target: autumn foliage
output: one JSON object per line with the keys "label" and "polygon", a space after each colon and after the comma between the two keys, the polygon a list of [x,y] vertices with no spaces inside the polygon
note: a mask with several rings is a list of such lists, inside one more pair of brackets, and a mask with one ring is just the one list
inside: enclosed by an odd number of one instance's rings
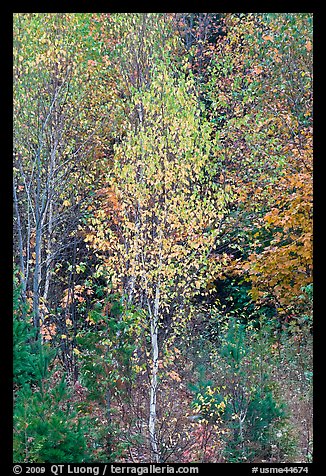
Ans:
{"label": "autumn foliage", "polygon": [[26,13],[14,15],[14,156],[13,161],[14,249],[14,461],[19,463],[112,462],[137,463],[310,462],[312,458],[312,300],[313,288],[312,227],[313,170],[312,75],[313,58],[312,15],[307,13]]}

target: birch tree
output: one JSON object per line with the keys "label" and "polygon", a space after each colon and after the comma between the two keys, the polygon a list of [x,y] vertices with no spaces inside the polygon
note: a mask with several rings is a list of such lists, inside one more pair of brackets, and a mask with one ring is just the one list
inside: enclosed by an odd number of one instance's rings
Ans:
{"label": "birch tree", "polygon": [[90,160],[101,122],[107,117],[104,96],[87,93],[88,89],[96,86],[96,74],[92,69],[92,77],[88,68],[96,61],[86,59],[95,55],[90,49],[90,40],[83,39],[84,50],[80,48],[80,40],[90,21],[81,14],[15,14],[14,19],[14,182],[13,187],[15,244],[22,283],[22,290],[25,298],[32,299],[34,325],[38,330],[42,324],[49,301],[51,284],[54,276],[54,267],[67,247],[77,247],[75,234],[79,220],[81,205],[87,196],[86,186],[92,181]]}
{"label": "birch tree", "polygon": [[182,74],[167,68],[165,62],[157,65],[148,91],[137,92],[133,95],[130,106],[133,111],[124,140],[115,148],[115,161],[112,171],[107,175],[110,186],[108,201],[115,202],[107,217],[103,210],[99,212],[98,235],[86,237],[96,247],[107,251],[104,262],[111,275],[113,288],[123,294],[126,309],[133,304],[147,312],[151,351],[151,364],[148,429],[152,456],[156,462],[160,462],[160,451],[156,428],[160,346],[165,335],[177,328],[186,324],[192,314],[191,299],[204,289],[215,267],[219,268],[219,263],[210,259],[218,234],[218,225],[223,216],[224,198],[223,192],[208,186],[208,180],[214,169],[209,165],[215,142],[210,135],[210,127],[201,120],[201,112],[195,95],[193,81]]}

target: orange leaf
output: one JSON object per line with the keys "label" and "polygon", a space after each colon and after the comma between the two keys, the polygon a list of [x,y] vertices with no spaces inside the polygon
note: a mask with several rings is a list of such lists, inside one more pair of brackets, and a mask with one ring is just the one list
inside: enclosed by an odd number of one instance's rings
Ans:
{"label": "orange leaf", "polygon": [[310,40],[307,41],[305,46],[308,52],[310,52],[312,49],[312,44]]}

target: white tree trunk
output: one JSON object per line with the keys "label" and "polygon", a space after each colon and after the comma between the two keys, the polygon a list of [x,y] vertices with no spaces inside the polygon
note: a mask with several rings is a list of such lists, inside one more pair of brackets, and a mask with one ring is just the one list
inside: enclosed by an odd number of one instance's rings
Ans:
{"label": "white tree trunk", "polygon": [[34,326],[38,334],[40,326],[40,315],[39,311],[40,301],[40,294],[41,272],[41,260],[42,240],[42,236],[41,225],[39,222],[36,229],[35,246],[35,265],[33,281],[33,316]]}
{"label": "white tree trunk", "polygon": [[150,316],[151,336],[152,358],[151,383],[150,392],[150,404],[149,425],[150,445],[152,453],[156,463],[160,463],[160,455],[158,447],[157,437],[156,430],[156,417],[157,419],[156,411],[157,389],[158,385],[157,381],[158,371],[158,357],[159,353],[158,342],[158,322],[159,300],[159,284],[156,289],[154,308],[154,313]]}

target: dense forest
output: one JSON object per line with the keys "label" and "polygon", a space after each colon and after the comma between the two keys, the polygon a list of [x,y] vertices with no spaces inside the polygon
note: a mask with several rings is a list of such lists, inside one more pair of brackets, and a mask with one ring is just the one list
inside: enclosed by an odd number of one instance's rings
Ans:
{"label": "dense forest", "polygon": [[23,13],[14,15],[13,26],[13,185],[14,299],[13,306],[14,422],[13,445],[15,462],[53,463],[84,462],[165,463],[312,462],[312,425],[312,98],[312,13]]}

